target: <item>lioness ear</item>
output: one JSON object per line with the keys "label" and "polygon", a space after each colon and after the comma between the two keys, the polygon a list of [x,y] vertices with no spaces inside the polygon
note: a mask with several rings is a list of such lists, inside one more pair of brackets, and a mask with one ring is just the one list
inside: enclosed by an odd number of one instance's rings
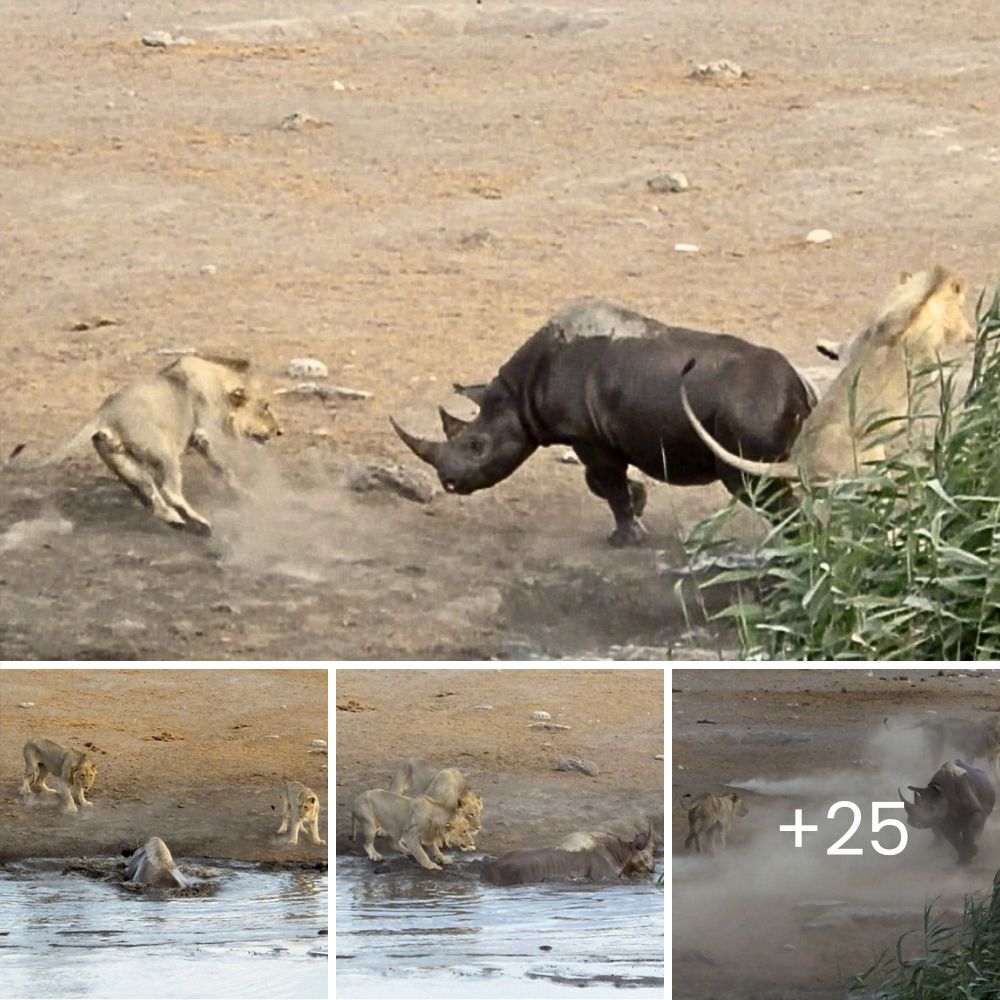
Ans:
{"label": "lioness ear", "polygon": [[959,277],[954,277],[951,282],[951,290],[956,297],[960,296],[965,293],[966,284],[963,278]]}
{"label": "lioness ear", "polygon": [[246,404],[248,397],[246,390],[242,387],[238,387],[229,392],[229,399],[234,408],[238,408]]}
{"label": "lioness ear", "polygon": [[237,358],[208,354],[197,354],[201,359],[230,369],[240,373],[246,373],[250,367],[250,360],[242,358]]}
{"label": "lioness ear", "polygon": [[913,273],[905,270],[900,272],[899,279],[899,284],[901,285],[907,282],[913,277]]}

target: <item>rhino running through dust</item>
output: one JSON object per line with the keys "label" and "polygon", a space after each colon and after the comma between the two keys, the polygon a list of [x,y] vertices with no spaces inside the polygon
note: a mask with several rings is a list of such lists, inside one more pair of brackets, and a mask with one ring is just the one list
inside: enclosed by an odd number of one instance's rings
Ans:
{"label": "rhino running through dust", "polygon": [[[617,525],[608,540],[614,547],[640,543],[646,532],[639,519],[646,504],[646,487],[626,475],[630,464],[654,479],[676,485],[699,485],[721,480],[733,496],[744,495],[748,477],[717,457],[697,437],[683,411],[680,397],[681,369],[692,356],[698,361],[685,386],[698,418],[732,451],[761,461],[785,458],[815,400],[815,393],[780,352],[730,336],[670,326],[609,303],[588,298],[557,314],[522,345],[487,385],[456,388],[480,407],[476,418],[467,422],[439,409],[446,441],[434,441],[414,436],[390,420],[399,437],[422,460],[435,468],[445,491],[464,495],[493,486],[513,473],[539,446],[569,445],[584,465],[587,485],[595,495],[607,501]],[[784,496],[788,487],[776,483],[772,489]]]}
{"label": "rhino running through dust", "polygon": [[914,794],[914,802],[908,802],[897,788],[900,799],[904,804],[909,825],[921,829],[929,828],[944,836],[958,853],[958,865],[968,865],[978,852],[976,841],[994,807],[996,794],[989,775],[983,770],[958,759],[941,766],[926,787],[907,786]]}

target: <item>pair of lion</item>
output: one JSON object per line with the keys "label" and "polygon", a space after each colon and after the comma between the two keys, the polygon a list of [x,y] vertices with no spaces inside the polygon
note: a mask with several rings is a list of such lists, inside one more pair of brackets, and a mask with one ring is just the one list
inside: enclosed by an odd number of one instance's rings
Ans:
{"label": "pair of lion", "polygon": [[[94,804],[85,797],[94,784],[97,774],[97,764],[87,752],[67,748],[49,739],[35,738],[26,742],[23,749],[25,772],[21,790],[25,794],[45,792],[62,795],[66,811],[70,813],[78,812],[78,804],[87,808]],[[291,781],[285,784],[282,799],[281,823],[277,834],[287,833],[291,821],[290,844],[297,845],[300,830],[306,830],[313,844],[322,845],[326,842],[320,838],[318,826],[320,806],[318,796],[301,782]],[[56,780],[58,788],[50,788],[46,781],[50,775]]]}
{"label": "pair of lion", "polygon": [[[417,758],[408,758],[399,765],[388,789],[371,789],[360,794],[354,801],[352,808],[352,839],[356,836],[360,825],[366,854],[373,861],[383,860],[374,847],[375,836],[385,834],[394,850],[411,856],[426,870],[438,870],[453,860],[442,853],[443,846],[469,851],[475,849],[474,834],[481,829],[482,799],[469,788],[468,781],[457,768],[441,768]],[[437,863],[431,860],[424,848],[429,849]]]}
{"label": "pair of lion", "polygon": [[259,386],[248,375],[250,363],[244,359],[192,356],[181,357],[154,375],[128,385],[108,397],[91,420],[46,458],[29,465],[13,462],[25,445],[15,448],[5,469],[27,471],[59,463],[89,439],[108,468],[124,482],[155,518],[174,527],[210,535],[211,523],[191,506],[182,493],[181,457],[187,450],[197,451],[237,494],[246,494],[223,457],[225,440],[247,438],[261,443],[283,432]]}

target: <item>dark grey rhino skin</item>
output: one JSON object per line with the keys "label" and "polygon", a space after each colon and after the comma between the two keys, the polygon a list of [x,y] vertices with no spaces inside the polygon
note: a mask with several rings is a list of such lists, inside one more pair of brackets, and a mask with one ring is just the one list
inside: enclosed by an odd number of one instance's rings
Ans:
{"label": "dark grey rhino skin", "polygon": [[[782,353],[730,336],[670,326],[601,300],[584,300],[555,315],[516,352],[488,385],[458,388],[481,407],[475,420],[463,421],[440,409],[446,442],[435,442],[408,434],[393,420],[393,427],[412,451],[435,468],[446,491],[465,495],[494,485],[513,473],[539,446],[570,445],[584,465],[588,488],[609,504],[617,526],[608,541],[617,546],[640,543],[645,533],[639,519],[647,502],[644,485],[626,476],[630,464],[655,479],[677,485],[700,485],[720,480],[734,496],[743,496],[749,478],[715,456],[695,434],[680,404],[681,369],[693,357],[697,365],[684,382],[694,411],[715,438],[737,453],[763,462],[785,458],[816,398]],[[787,497],[787,484],[774,483],[772,488]]]}
{"label": "dark grey rhino skin", "polygon": [[583,849],[571,850],[560,847],[512,850],[484,864],[480,877],[481,881],[504,886],[535,883],[554,878],[582,877],[597,881],[614,879],[637,873],[653,871],[652,853],[654,842],[652,831],[638,835],[631,841],[608,835],[602,837],[590,846]]}
{"label": "dark grey rhino skin", "polygon": [[941,766],[926,787],[907,786],[914,794],[914,803],[907,802],[900,791],[900,799],[904,802],[908,823],[915,828],[929,828],[944,836],[957,851],[959,865],[967,865],[978,852],[976,841],[983,829],[987,818],[994,808],[996,795],[994,787],[988,774],[983,770],[957,759]]}

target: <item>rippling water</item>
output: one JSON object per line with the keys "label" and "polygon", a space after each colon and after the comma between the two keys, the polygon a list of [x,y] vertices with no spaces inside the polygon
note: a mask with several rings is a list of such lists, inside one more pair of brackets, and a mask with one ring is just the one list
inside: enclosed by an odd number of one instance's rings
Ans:
{"label": "rippling water", "polygon": [[362,1000],[366,998],[455,997],[535,998],[566,995],[571,991],[587,1000],[609,997],[662,997],[664,969],[664,893],[649,882],[581,883],[555,882],[507,889],[478,883],[478,873],[442,878],[414,867],[413,872],[375,875],[365,859],[338,857],[336,887],[336,995],[343,1000]]}
{"label": "rippling water", "polygon": [[240,864],[217,865],[219,889],[213,896],[159,899],[125,893],[113,885],[74,874],[62,874],[58,862],[23,862],[0,870],[0,998],[72,997],[151,998],[275,997],[306,1000],[327,997],[328,961],[327,937],[318,933],[327,928],[328,874],[316,872],[264,873]]}

